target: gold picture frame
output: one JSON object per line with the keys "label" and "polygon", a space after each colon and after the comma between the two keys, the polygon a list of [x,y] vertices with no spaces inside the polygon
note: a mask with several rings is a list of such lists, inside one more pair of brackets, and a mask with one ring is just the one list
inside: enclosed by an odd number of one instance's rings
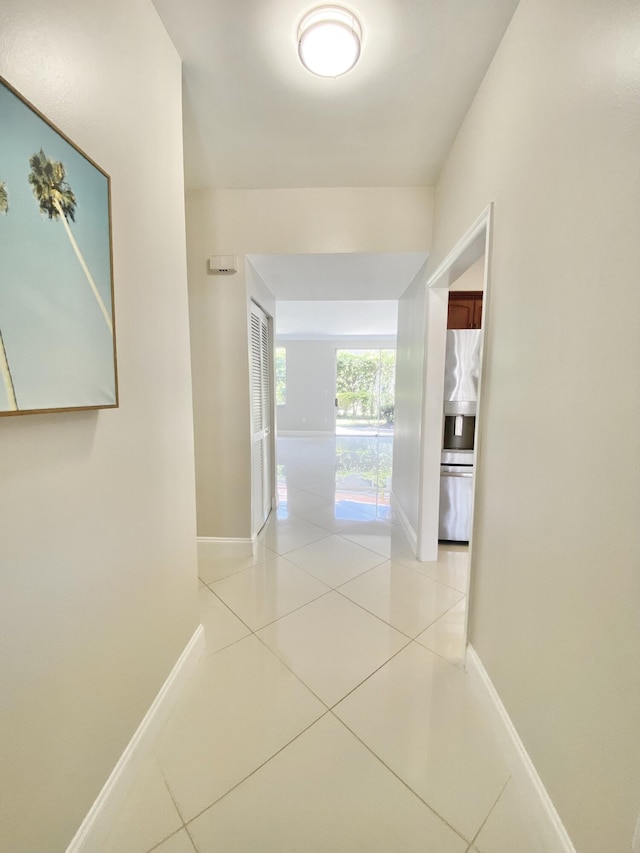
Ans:
{"label": "gold picture frame", "polygon": [[0,81],[0,416],[93,409],[114,408],[119,406],[115,329],[113,259],[111,217],[111,184],[109,175],[1,76]]}

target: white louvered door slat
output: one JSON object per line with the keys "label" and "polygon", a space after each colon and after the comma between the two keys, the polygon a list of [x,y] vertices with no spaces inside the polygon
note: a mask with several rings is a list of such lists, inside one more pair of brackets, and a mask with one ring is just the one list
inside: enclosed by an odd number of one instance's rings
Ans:
{"label": "white louvered door slat", "polygon": [[258,306],[252,303],[251,314],[251,410],[252,432],[252,496],[253,530],[257,531],[265,521],[271,508],[271,439],[270,434],[271,412],[271,351],[268,319]]}
{"label": "white louvered door slat", "polygon": [[262,386],[261,390],[262,400],[262,422],[265,433],[263,445],[263,475],[262,506],[262,518],[266,520],[271,508],[271,439],[270,435],[271,411],[271,381],[272,363],[268,323],[267,318],[263,316],[261,324]]}
{"label": "white louvered door slat", "polygon": [[254,435],[263,428],[262,408],[262,381],[261,358],[261,327],[260,318],[254,314],[252,309],[251,320],[252,378],[251,392],[252,396],[252,431]]}
{"label": "white louvered door slat", "polygon": [[261,325],[261,347],[262,369],[262,422],[265,428],[268,428],[270,417],[270,353],[268,329],[269,328],[265,317]]}
{"label": "white louvered door slat", "polygon": [[253,443],[252,454],[252,510],[254,521],[254,526],[260,526],[262,519],[263,494],[265,485],[264,480],[264,465],[263,442],[259,441]]}

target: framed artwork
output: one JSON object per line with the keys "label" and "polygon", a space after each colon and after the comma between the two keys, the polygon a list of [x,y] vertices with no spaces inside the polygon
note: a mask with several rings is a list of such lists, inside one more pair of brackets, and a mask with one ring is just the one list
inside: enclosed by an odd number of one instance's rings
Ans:
{"label": "framed artwork", "polygon": [[118,407],[115,336],[109,176],[10,85],[0,77],[0,415]]}

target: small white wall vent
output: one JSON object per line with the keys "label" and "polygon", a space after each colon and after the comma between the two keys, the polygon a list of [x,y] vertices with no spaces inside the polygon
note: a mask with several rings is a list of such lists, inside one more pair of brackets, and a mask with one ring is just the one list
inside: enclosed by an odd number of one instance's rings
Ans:
{"label": "small white wall vent", "polygon": [[237,271],[236,256],[230,255],[228,256],[210,256],[208,259],[208,265],[209,273],[214,274],[232,274]]}

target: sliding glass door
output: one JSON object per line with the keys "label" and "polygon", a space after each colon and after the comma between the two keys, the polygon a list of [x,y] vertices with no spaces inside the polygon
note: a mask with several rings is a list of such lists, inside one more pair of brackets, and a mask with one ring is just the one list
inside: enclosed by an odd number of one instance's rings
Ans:
{"label": "sliding glass door", "polygon": [[395,381],[395,349],[337,349],[336,355],[336,435],[389,435],[393,434]]}

